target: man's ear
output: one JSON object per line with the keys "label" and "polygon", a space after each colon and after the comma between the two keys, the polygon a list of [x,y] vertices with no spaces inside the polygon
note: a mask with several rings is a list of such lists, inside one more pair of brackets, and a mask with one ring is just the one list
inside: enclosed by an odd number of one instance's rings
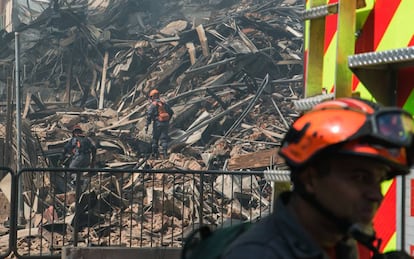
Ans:
{"label": "man's ear", "polygon": [[317,173],[318,175],[317,169],[313,166],[309,166],[304,169],[299,177],[300,177],[300,181],[302,182],[305,189],[307,193],[312,194],[315,192],[315,188],[317,188],[315,184],[315,180],[316,181],[318,177]]}

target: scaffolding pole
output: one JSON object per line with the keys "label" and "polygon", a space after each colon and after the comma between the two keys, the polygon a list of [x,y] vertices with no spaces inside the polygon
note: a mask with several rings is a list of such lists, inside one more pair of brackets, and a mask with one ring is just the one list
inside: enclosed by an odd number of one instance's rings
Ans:
{"label": "scaffolding pole", "polygon": [[[16,173],[20,172],[22,163],[21,158],[21,113],[20,90],[20,37],[19,32],[15,32],[15,85],[16,107],[16,140],[17,150],[16,157],[17,155]],[[22,177],[18,177],[18,224],[23,224],[24,220],[24,207],[22,197]]]}

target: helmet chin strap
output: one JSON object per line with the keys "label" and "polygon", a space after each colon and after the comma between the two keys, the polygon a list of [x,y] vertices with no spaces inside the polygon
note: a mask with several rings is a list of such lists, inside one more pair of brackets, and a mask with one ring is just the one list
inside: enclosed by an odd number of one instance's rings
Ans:
{"label": "helmet chin strap", "polygon": [[[319,202],[315,197],[315,196],[306,192],[303,186],[295,186],[296,192],[306,201],[313,207],[332,221],[333,221],[340,231],[346,235],[350,236],[369,249],[374,253],[374,255],[380,254],[379,247],[381,243],[381,239],[377,239],[374,232],[372,228],[364,227],[357,223],[354,223],[346,219],[338,217],[334,213]],[[377,241],[377,246],[373,246],[375,241]]]}

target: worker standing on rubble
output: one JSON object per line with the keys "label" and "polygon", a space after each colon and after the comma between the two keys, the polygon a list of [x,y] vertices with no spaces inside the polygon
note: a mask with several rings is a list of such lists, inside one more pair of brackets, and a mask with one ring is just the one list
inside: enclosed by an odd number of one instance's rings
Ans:
{"label": "worker standing on rubble", "polygon": [[[387,108],[361,99],[351,98],[339,98],[335,100],[320,103],[297,119],[286,134],[279,152],[285,160],[291,171],[292,190],[280,194],[275,204],[274,213],[256,223],[246,232],[233,242],[222,258],[229,259],[259,258],[263,259],[316,258],[345,258],[349,259],[382,258],[412,258],[402,250],[381,254],[378,250],[380,242],[375,236],[373,225],[373,218],[383,198],[381,191],[381,182],[409,172],[412,162],[414,122],[411,115],[400,108]],[[382,122],[391,121],[398,126],[399,132],[389,131]]]}
{"label": "worker standing on rubble", "polygon": [[79,125],[75,125],[72,130],[72,138],[65,144],[63,153],[62,153],[60,161],[64,164],[64,160],[70,159],[68,168],[85,168],[89,167],[93,168],[95,166],[96,152],[96,147],[88,137],[84,135],[83,131]]}
{"label": "worker standing on rubble", "polygon": [[146,121],[145,132],[148,133],[148,129],[149,125],[153,122],[152,135],[152,155],[157,158],[159,157],[159,152],[158,148],[159,142],[161,142],[162,152],[164,159],[168,158],[167,157],[168,144],[169,138],[168,134],[169,128],[169,123],[174,113],[170,106],[164,101],[160,100],[160,95],[158,89],[154,89],[150,91],[149,96],[151,103],[148,109]]}

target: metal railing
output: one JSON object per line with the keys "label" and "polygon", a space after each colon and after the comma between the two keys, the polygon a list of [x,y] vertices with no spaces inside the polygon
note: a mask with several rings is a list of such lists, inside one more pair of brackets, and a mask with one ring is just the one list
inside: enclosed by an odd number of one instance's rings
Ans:
{"label": "metal railing", "polygon": [[[16,174],[9,169],[5,169],[12,181],[10,211],[9,246],[4,255],[12,253],[19,258],[60,258],[62,248],[66,246],[88,247],[95,246],[139,247],[181,247],[186,236],[201,225],[209,225],[219,228],[245,221],[255,221],[271,212],[272,190],[270,182],[265,179],[264,171],[239,171],[235,172],[221,171],[142,170],[104,169],[87,169],[83,170],[58,168],[25,168]],[[17,192],[19,177],[23,183],[23,191]],[[19,213],[19,208],[23,208],[24,220]]]}

